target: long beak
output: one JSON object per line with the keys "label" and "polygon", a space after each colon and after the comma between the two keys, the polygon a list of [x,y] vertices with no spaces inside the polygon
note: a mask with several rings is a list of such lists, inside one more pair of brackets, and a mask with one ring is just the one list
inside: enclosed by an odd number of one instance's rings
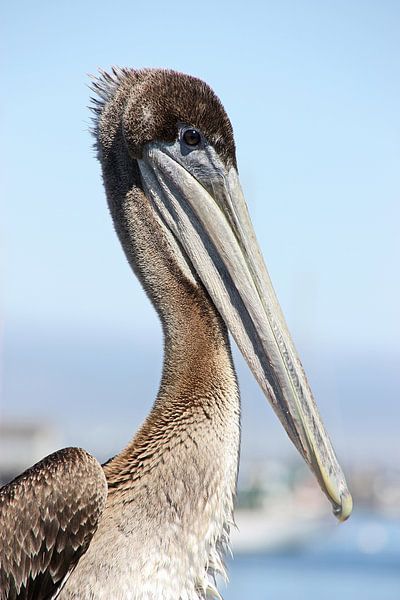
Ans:
{"label": "long beak", "polygon": [[[138,161],[146,194],[151,198],[164,222],[180,243],[228,327],[249,366],[295,446],[316,476],[321,488],[332,504],[334,514],[342,521],[351,516],[352,498],[314,400],[303,369],[291,338],[258,245],[236,171],[233,167],[228,170],[219,164],[217,176],[210,180],[203,168],[193,175],[175,159],[163,144],[153,143],[147,145],[142,159]],[[212,166],[215,173],[215,160]]]}

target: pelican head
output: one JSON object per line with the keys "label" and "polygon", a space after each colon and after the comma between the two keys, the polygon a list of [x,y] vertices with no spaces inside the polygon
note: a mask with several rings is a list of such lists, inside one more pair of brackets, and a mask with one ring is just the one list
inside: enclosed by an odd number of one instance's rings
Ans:
{"label": "pelican head", "polygon": [[190,76],[167,70],[148,69],[139,71],[116,70],[112,76],[104,74],[93,85],[100,99],[97,109],[96,136],[106,190],[116,229],[131,265],[139,276],[162,317],[164,329],[168,329],[168,317],[163,295],[154,283],[157,273],[145,274],[147,268],[140,256],[140,242],[134,233],[138,212],[152,215],[163,231],[163,242],[173,254],[175,265],[187,285],[203,288],[228,328],[255,377],[294,445],[316,477],[322,490],[331,502],[334,514],[341,520],[348,518],[352,509],[352,500],[329,438],[325,429],[273,288],[257,242],[239,180],[232,127],[221,103],[212,90],[203,82]]}

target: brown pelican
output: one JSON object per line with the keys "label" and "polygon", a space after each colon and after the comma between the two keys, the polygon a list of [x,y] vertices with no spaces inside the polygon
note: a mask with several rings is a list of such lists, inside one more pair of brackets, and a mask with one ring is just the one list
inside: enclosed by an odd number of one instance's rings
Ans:
{"label": "brown pelican", "polygon": [[130,444],[104,466],[108,492],[100,465],[82,450],[68,449],[52,455],[3,488],[0,495],[1,598],[61,598],[65,600],[189,600],[219,597],[212,577],[224,572],[223,555],[229,540],[238,467],[240,428],[239,395],[228,335],[229,330],[298,451],[314,473],[339,519],[345,520],[351,512],[351,496],[322,423],[259,250],[239,182],[231,123],[217,97],[206,84],[195,78],[168,70],[150,69],[136,71],[124,69],[102,74],[92,85],[97,94],[94,133],[111,215],[125,254],[160,316],[164,333],[164,363],[160,389],[151,412]]}

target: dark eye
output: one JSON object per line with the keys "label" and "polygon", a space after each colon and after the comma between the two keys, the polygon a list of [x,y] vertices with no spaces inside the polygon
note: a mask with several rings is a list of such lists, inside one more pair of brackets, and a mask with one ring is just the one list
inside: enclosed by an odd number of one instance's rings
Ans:
{"label": "dark eye", "polygon": [[184,132],[183,137],[183,139],[186,144],[190,146],[197,146],[201,141],[201,136],[199,132],[197,130],[193,129],[188,129]]}

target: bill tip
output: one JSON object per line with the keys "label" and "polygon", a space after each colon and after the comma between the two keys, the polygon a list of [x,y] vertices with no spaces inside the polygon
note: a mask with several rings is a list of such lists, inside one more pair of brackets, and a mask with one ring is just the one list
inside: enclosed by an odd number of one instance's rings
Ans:
{"label": "bill tip", "polygon": [[353,506],[353,502],[351,494],[347,491],[342,493],[340,497],[341,501],[339,505],[335,505],[333,510],[334,514],[339,521],[342,522],[346,521],[350,516],[352,512]]}

